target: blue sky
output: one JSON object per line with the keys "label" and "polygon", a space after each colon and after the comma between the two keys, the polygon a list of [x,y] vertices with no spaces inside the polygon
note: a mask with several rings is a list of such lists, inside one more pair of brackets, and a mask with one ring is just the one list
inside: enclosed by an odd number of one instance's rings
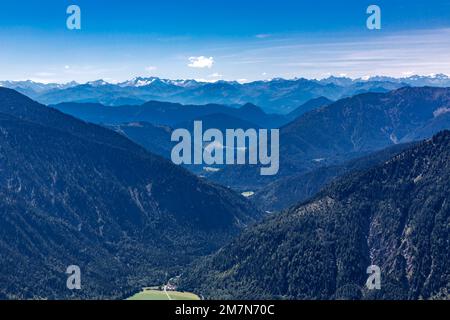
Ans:
{"label": "blue sky", "polygon": [[[450,73],[450,0],[407,1],[403,0],[349,0],[343,1],[311,0],[185,0],[143,1],[71,0],[28,0],[24,1],[2,1],[0,5],[0,79],[17,80],[31,79],[44,82],[88,81],[102,78],[108,81],[121,81],[137,76],[156,76],[173,79],[232,80],[246,81],[279,77],[291,78],[295,77],[322,78],[331,75],[346,75],[352,77],[362,77],[379,74],[401,77],[412,74]],[[382,12],[382,29],[377,32],[366,29],[366,9],[371,4],[380,5]],[[80,5],[82,17],[82,29],[77,32],[66,29],[66,8],[72,4]]]}

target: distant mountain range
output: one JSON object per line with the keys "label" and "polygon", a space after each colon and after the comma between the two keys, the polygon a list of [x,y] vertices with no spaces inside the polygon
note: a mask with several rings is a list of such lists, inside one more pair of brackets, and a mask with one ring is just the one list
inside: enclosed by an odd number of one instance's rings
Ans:
{"label": "distant mountain range", "polygon": [[[214,251],[226,243],[248,225],[253,223],[262,216],[246,199],[226,188],[211,184],[164,159],[148,152],[122,135],[102,127],[84,122],[37,103],[13,90],[0,88],[0,268],[0,296],[11,299],[118,298],[151,283],[163,283],[166,272],[175,273],[195,258]],[[81,268],[83,290],[72,292],[66,288],[66,267],[77,264]]]}
{"label": "distant mountain range", "polygon": [[0,86],[14,89],[44,104],[56,104],[64,102],[97,103],[113,106],[130,104],[139,105],[151,100],[155,100],[186,104],[220,104],[234,106],[250,103],[260,106],[265,112],[287,114],[313,98],[324,97],[333,101],[346,97],[368,92],[386,92],[406,86],[421,86],[450,87],[450,78],[444,74],[434,76],[413,76],[405,78],[377,77],[366,79],[354,79],[335,77],[319,80],[296,79],[288,80],[279,78],[265,81],[257,81],[243,84],[235,81],[220,81],[213,83],[202,82],[194,80],[170,80],[153,77],[147,78],[140,77],[117,84],[112,84],[102,80],[80,84],[73,82],[66,84],[43,84],[30,81],[0,81]]}
{"label": "distant mountain range", "polygon": [[[338,180],[315,197],[280,214],[267,218],[264,222],[250,228],[230,244],[206,259],[202,259],[184,273],[182,289],[192,291],[211,299],[431,299],[449,299],[450,267],[450,253],[449,249],[450,193],[450,132],[446,131],[425,142],[405,151],[382,164],[366,171],[353,174]],[[368,278],[367,268],[372,265],[379,266],[381,273],[381,290],[369,290],[365,285]]]}

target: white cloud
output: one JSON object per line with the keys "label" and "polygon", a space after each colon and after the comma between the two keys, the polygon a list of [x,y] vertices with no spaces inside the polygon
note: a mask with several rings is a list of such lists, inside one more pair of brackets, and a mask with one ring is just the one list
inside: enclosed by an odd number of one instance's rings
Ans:
{"label": "white cloud", "polygon": [[212,68],[212,67],[214,63],[214,58],[212,57],[199,56],[197,57],[190,57],[189,60],[191,62],[187,65],[190,67],[195,68]]}
{"label": "white cloud", "polygon": [[111,84],[116,84],[120,83],[120,81],[116,79],[107,77],[106,76],[103,80]]}
{"label": "white cloud", "polygon": [[145,69],[145,71],[150,72],[157,70],[157,67],[155,66],[147,66]]}
{"label": "white cloud", "polygon": [[201,83],[214,83],[220,80],[220,79],[215,78],[213,79],[198,78],[194,79],[194,80]]}
{"label": "white cloud", "polygon": [[208,76],[211,78],[223,78],[223,75],[218,73],[214,73]]}
{"label": "white cloud", "polygon": [[29,80],[38,83],[47,84],[54,83],[58,83],[58,79],[45,78],[33,77],[29,77],[31,78],[21,79],[18,81],[24,81]]}
{"label": "white cloud", "polygon": [[442,107],[435,110],[433,114],[435,118],[447,113],[450,113],[450,108],[444,107]]}
{"label": "white cloud", "polygon": [[56,75],[55,73],[47,72],[40,72],[36,73],[36,76],[41,77],[52,77]]}
{"label": "white cloud", "polygon": [[265,39],[270,37],[272,35],[268,34],[258,34],[257,33],[256,38],[261,39]]}

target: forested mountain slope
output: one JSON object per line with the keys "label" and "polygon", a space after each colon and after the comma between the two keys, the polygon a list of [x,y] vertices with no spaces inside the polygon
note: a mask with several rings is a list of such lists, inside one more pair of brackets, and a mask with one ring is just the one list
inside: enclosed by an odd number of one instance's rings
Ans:
{"label": "forested mountain slope", "polygon": [[[230,244],[212,256],[198,263],[184,275],[184,287],[209,298],[255,299],[266,298],[293,299],[369,299],[373,298],[392,299],[448,299],[450,284],[450,132],[446,131],[396,156],[385,163],[366,172],[351,175],[337,181],[311,200],[272,217],[247,231]],[[381,290],[368,291],[365,287],[367,277],[366,270],[369,265],[378,265],[381,269]]]}
{"label": "forested mountain slope", "polygon": [[[110,130],[86,123],[36,103],[12,90],[0,88],[0,257],[0,292],[10,298],[60,298],[73,297],[82,298],[121,297],[126,292],[144,285],[159,284],[167,271],[176,270],[194,258],[213,251],[221,246],[244,227],[259,218],[259,213],[242,197],[224,188],[207,183],[161,157],[150,154],[124,137]],[[66,288],[66,267],[77,264],[81,268],[83,290],[73,292]]]}

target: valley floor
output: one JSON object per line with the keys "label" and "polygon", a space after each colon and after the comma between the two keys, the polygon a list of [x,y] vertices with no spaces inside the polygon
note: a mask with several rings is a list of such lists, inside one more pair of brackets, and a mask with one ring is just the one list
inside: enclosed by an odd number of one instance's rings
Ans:
{"label": "valley floor", "polygon": [[201,300],[198,296],[192,293],[186,292],[169,291],[164,288],[163,290],[159,290],[150,288],[144,288],[142,291],[128,298],[127,300],[184,300]]}

